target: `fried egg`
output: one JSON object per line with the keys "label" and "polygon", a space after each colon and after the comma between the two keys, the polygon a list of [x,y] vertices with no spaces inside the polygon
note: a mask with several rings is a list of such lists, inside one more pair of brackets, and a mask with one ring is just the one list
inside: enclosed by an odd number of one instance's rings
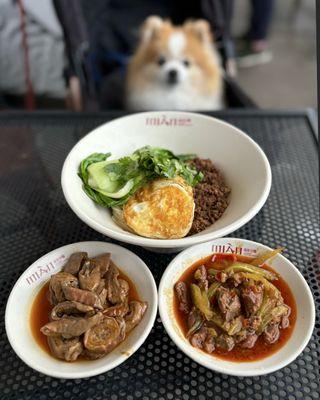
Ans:
{"label": "fried egg", "polygon": [[190,230],[193,220],[195,207],[192,188],[180,177],[173,179],[156,179],[146,186],[138,190],[127,202],[123,208],[122,219],[131,231],[142,236],[152,238],[167,239],[180,238],[185,236]]}

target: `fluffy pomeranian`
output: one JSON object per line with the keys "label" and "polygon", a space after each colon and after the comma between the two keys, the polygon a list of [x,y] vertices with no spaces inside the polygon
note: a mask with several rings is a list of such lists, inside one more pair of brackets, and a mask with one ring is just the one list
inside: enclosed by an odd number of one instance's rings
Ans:
{"label": "fluffy pomeranian", "polygon": [[208,22],[204,20],[187,21],[181,26],[173,26],[170,21],[164,20],[157,16],[151,16],[146,19],[141,28],[141,38],[136,51],[129,63],[126,81],[126,104],[128,109],[133,110],[213,110],[222,108],[222,72],[219,58],[215,49]]}

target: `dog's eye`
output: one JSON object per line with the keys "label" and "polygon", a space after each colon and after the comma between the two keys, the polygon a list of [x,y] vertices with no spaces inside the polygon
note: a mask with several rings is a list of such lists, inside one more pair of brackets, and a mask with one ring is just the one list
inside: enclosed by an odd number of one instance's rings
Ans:
{"label": "dog's eye", "polygon": [[184,59],[183,62],[183,63],[185,67],[189,67],[190,65],[190,61],[188,59]]}
{"label": "dog's eye", "polygon": [[165,57],[161,56],[160,56],[157,62],[159,66],[162,66],[166,61]]}

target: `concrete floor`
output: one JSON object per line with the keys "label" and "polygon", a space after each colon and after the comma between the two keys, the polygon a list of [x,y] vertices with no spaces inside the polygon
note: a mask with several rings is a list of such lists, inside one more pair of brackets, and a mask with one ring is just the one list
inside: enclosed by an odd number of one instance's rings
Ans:
{"label": "concrete floor", "polygon": [[[270,49],[273,54],[273,59],[270,63],[253,67],[239,69],[237,79],[240,85],[261,108],[284,108],[317,107],[316,59],[316,31],[315,0],[303,0],[299,2],[294,0],[277,0],[275,4],[274,15],[270,31],[269,42]],[[245,31],[250,11],[248,0],[236,0],[235,5],[233,24],[234,35],[239,35]],[[296,11],[294,7],[297,2],[301,4]]]}

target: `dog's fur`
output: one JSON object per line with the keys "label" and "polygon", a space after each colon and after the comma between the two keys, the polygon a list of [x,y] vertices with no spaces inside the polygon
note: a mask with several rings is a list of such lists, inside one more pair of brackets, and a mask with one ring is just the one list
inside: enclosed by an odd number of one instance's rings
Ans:
{"label": "dog's fur", "polygon": [[150,16],[143,24],[141,30],[141,38],[137,49],[129,63],[126,82],[126,104],[128,109],[135,110],[214,110],[222,107],[222,74],[218,55],[215,49],[209,25],[205,20],[187,21],[181,26],[174,26],[168,21],[156,16]]}

